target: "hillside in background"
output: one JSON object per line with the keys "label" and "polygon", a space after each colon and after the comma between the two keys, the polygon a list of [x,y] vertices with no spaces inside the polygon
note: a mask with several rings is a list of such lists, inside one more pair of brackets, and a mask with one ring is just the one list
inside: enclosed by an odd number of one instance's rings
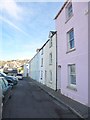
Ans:
{"label": "hillside in background", "polygon": [[28,59],[24,60],[12,60],[4,61],[0,61],[0,66],[4,66],[7,65],[11,67],[11,68],[15,67],[19,67],[23,65],[29,61]]}

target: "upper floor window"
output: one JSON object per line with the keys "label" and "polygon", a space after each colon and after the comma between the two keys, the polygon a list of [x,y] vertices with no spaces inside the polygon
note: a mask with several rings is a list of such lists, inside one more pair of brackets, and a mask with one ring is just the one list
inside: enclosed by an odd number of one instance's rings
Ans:
{"label": "upper floor window", "polygon": [[68,41],[68,51],[74,48],[75,47],[74,36],[74,29],[71,29],[68,33],[67,31]]}
{"label": "upper floor window", "polygon": [[49,45],[49,47],[52,47],[52,38],[50,38]]}
{"label": "upper floor window", "polygon": [[69,3],[66,8],[66,21],[67,19],[68,21],[69,17],[70,19],[73,14],[72,2],[69,2]]}
{"label": "upper floor window", "polygon": [[41,67],[43,67],[43,57],[41,60]]}
{"label": "upper floor window", "polygon": [[70,64],[72,65],[68,65],[69,75],[69,85],[73,87],[77,86],[76,85],[76,68],[75,64]]}
{"label": "upper floor window", "polygon": [[42,56],[43,54],[43,49],[42,47],[41,54]]}
{"label": "upper floor window", "polygon": [[52,53],[50,53],[49,56],[49,63],[51,66],[52,62]]}

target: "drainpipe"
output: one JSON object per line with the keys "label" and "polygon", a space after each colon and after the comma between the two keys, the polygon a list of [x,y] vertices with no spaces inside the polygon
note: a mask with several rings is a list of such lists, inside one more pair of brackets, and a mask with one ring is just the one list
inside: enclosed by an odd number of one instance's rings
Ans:
{"label": "drainpipe", "polygon": [[57,90],[57,30],[56,32],[56,92]]}

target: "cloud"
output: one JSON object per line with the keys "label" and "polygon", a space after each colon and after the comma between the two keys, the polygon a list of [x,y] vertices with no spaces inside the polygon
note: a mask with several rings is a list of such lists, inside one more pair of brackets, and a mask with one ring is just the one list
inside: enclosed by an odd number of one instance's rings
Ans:
{"label": "cloud", "polygon": [[0,8],[11,16],[15,18],[16,19],[20,19],[20,13],[24,12],[22,10],[17,4],[14,0],[1,0],[0,3]]}
{"label": "cloud", "polygon": [[17,26],[10,21],[1,16],[0,15],[0,20],[4,21],[6,23],[14,28],[25,35],[29,37],[29,35],[27,33]]}

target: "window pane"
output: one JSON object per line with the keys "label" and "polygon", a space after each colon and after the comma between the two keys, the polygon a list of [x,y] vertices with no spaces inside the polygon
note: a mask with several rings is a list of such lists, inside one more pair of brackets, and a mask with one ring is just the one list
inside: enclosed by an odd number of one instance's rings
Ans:
{"label": "window pane", "polygon": [[41,71],[41,79],[43,79],[43,71]]}
{"label": "window pane", "polygon": [[69,34],[70,42],[73,38],[74,40],[74,33],[72,29]]}
{"label": "window pane", "polygon": [[50,81],[52,81],[52,71],[50,71]]}
{"label": "window pane", "polygon": [[50,64],[52,64],[52,53],[50,53]]}
{"label": "window pane", "polygon": [[41,60],[41,66],[43,66],[43,57]]}
{"label": "window pane", "polygon": [[76,84],[76,69],[74,63],[73,65],[69,65],[69,84],[77,85]]}
{"label": "window pane", "polygon": [[71,84],[77,85],[76,84],[76,76],[75,75],[71,75]]}
{"label": "window pane", "polygon": [[52,38],[50,38],[49,45],[50,43],[49,47],[53,46],[52,45]]}
{"label": "window pane", "polygon": [[70,68],[70,74],[75,74],[75,65],[71,65]]}
{"label": "window pane", "polygon": [[68,7],[68,16],[69,18],[72,14],[72,5],[71,3]]}
{"label": "window pane", "polygon": [[74,48],[74,40],[73,40],[71,41],[70,42],[70,49]]}
{"label": "window pane", "polygon": [[72,30],[68,32],[68,49],[70,49],[74,48],[74,30],[72,28]]}

